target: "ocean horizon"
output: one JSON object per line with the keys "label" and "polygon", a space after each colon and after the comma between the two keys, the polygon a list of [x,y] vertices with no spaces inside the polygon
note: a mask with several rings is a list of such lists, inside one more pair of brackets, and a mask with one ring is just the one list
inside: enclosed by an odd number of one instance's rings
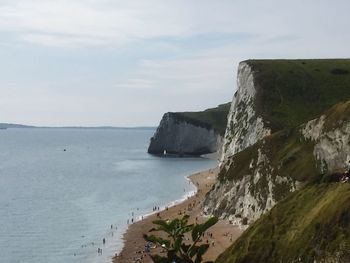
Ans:
{"label": "ocean horizon", "polygon": [[[8,129],[0,132],[0,222],[0,248],[3,262],[13,263],[18,262],[56,262],[110,262],[115,253],[120,251],[123,245],[122,237],[129,224],[152,212],[153,206],[163,208],[183,199],[195,191],[195,187],[185,178],[190,174],[215,167],[218,162],[203,158],[163,158],[147,154],[148,142],[156,129],[101,129],[37,128],[35,129]],[[97,248],[102,248],[102,256],[97,253]]]}

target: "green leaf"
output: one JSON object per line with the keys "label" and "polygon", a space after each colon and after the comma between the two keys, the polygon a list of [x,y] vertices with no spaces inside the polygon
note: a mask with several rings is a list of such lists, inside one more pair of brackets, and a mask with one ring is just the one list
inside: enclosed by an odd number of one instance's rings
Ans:
{"label": "green leaf", "polygon": [[154,223],[152,224],[155,224],[159,226],[158,230],[157,228],[158,232],[160,230],[162,230],[168,233],[171,233],[171,228],[166,221],[162,220],[156,220],[152,222]]}
{"label": "green leaf", "polygon": [[216,224],[218,222],[218,218],[216,217],[212,217],[210,218],[203,224],[202,225],[201,229],[203,234],[203,232],[204,232],[212,226]]}
{"label": "green leaf", "polygon": [[188,253],[191,258],[196,255],[199,248],[198,246],[192,246],[188,252]]}
{"label": "green leaf", "polygon": [[202,261],[202,257],[204,253],[208,250],[209,246],[208,244],[204,244],[200,246],[199,247],[197,251],[197,255],[196,258],[195,263],[201,263]]}
{"label": "green leaf", "polygon": [[200,235],[200,233],[201,225],[196,225],[193,229],[191,234],[192,236],[192,241],[194,242]]}
{"label": "green leaf", "polygon": [[187,254],[188,254],[188,251],[191,246],[192,245],[187,245],[183,243],[182,245],[181,243],[181,247],[183,251]]}
{"label": "green leaf", "polygon": [[179,251],[179,250],[181,246],[182,240],[183,240],[182,237],[179,237],[175,240],[174,245],[174,249],[176,252]]}
{"label": "green leaf", "polygon": [[153,261],[153,262],[158,263],[170,263],[169,259],[167,257],[163,257],[158,255],[150,255],[150,256]]}

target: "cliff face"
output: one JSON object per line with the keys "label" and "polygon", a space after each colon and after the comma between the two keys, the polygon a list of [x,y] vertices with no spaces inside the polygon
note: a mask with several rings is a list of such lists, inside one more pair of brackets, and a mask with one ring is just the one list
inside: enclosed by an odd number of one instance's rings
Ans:
{"label": "cliff face", "polygon": [[319,117],[292,129],[280,131],[266,137],[230,158],[229,162],[222,169],[219,174],[219,180],[207,196],[205,203],[205,213],[229,218],[236,225],[247,225],[255,221],[264,213],[268,211],[277,203],[290,193],[300,188],[304,183],[315,181],[320,175],[343,172],[350,157],[350,101],[334,106]]}
{"label": "cliff face", "polygon": [[[235,224],[243,226],[252,223],[290,193],[300,188],[306,183],[314,180],[322,174],[334,172],[343,169],[346,162],[349,157],[349,130],[348,123],[344,118],[347,106],[339,104],[331,110],[326,111],[341,100],[350,99],[350,60],[280,60],[274,61],[258,60],[241,62],[239,66],[237,81],[238,88],[233,100],[228,119],[223,145],[223,154],[221,158],[220,171],[217,182],[208,194],[204,203],[204,212],[210,214],[229,219]],[[333,122],[337,115],[337,121]]]}
{"label": "cliff face", "polygon": [[185,155],[199,155],[218,152],[222,149],[222,139],[226,126],[228,113],[231,103],[225,103],[227,104],[222,104],[215,108],[211,108],[203,111],[195,112],[187,112],[165,113],[154,135],[151,139],[148,152],[152,154],[162,154],[165,150],[168,154]]}
{"label": "cliff face", "polygon": [[259,116],[256,110],[256,100],[257,88],[251,66],[245,62],[241,62],[238,67],[237,84],[237,91],[234,96],[228,116],[227,126],[225,133],[221,159],[220,160],[222,164],[229,159],[235,154],[243,150],[249,146],[252,145],[260,139],[270,134],[271,130],[264,124],[261,116]]}
{"label": "cliff face", "polygon": [[350,101],[344,103],[340,103],[336,105],[320,117],[310,121],[303,125],[301,130],[304,138],[311,140],[314,144],[313,154],[315,158],[320,164],[320,169],[321,173],[328,173],[336,171],[343,167],[346,162],[350,159]]}
{"label": "cliff face", "polygon": [[190,121],[179,118],[175,113],[165,113],[155,134],[152,138],[147,152],[154,154],[161,154],[165,151],[169,154],[199,155],[203,154],[216,152],[220,148],[222,140],[220,134],[208,125],[197,123],[191,123]]}

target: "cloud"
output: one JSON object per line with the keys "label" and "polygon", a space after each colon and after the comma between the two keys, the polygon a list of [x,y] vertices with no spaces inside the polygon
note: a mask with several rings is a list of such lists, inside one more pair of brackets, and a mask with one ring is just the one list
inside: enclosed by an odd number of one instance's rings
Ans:
{"label": "cloud", "polygon": [[350,41],[348,12],[350,4],[347,0],[297,0],[293,1],[263,0],[219,0],[146,0],[0,0],[0,70],[2,74],[0,81],[0,92],[2,97],[0,105],[0,120],[51,125],[78,124],[155,125],[165,111],[198,110],[231,100],[234,92],[236,71],[239,61],[252,58],[302,58],[349,57],[349,48]]}
{"label": "cloud", "polygon": [[129,4],[127,1],[122,4],[113,4],[113,1],[104,1],[62,0],[58,1],[50,0],[16,0],[0,5],[0,30],[3,32],[14,32],[18,35],[20,40],[51,46],[53,41],[57,41],[57,46],[61,43],[65,46],[71,42],[73,47],[78,43],[85,45],[107,44],[120,45],[127,43],[135,39],[146,39],[167,36],[178,36],[186,34],[188,31],[183,20],[180,24],[177,17],[171,15],[162,8],[157,8],[160,2],[150,0],[147,4],[141,3],[135,4],[136,2]]}
{"label": "cloud", "polygon": [[[0,32],[11,32],[16,34],[19,41],[51,46],[80,46],[111,45],[122,46],[141,39],[174,38],[190,38],[195,35],[208,34],[232,34],[247,33],[272,38],[284,36],[288,30],[288,35],[309,36],[322,34],[326,31],[331,32],[343,31],[348,23],[346,11],[349,6],[346,1],[340,0],[336,2],[328,1],[304,1],[298,0],[291,2],[271,0],[261,1],[213,1],[209,0],[195,1],[174,0],[164,1],[157,0],[139,1],[134,0],[122,1],[102,0],[98,1],[80,0],[14,0],[0,3]],[[333,23],[329,23],[327,16],[331,19]]]}

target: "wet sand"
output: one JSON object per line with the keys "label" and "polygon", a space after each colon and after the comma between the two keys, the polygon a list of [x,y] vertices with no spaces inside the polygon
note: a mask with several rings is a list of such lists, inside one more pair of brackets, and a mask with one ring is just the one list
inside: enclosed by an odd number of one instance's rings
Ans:
{"label": "wet sand", "polygon": [[[201,207],[205,194],[210,190],[216,179],[218,169],[210,169],[210,170],[194,174],[189,177],[192,183],[195,184],[198,190],[196,195],[189,198],[183,202],[169,208],[168,210],[160,211],[159,215],[161,219],[170,219],[182,217],[185,213],[190,216],[189,223],[195,223],[197,218],[197,223],[203,223],[208,219],[201,214]],[[156,213],[142,220],[132,224],[124,235],[124,247],[120,254],[113,258],[113,263],[127,263],[136,262],[151,263],[153,262],[147,253],[143,253],[146,242],[143,237],[143,234],[148,234],[148,231],[154,227],[152,221],[158,219]],[[204,257],[204,260],[213,260],[235,241],[243,231],[237,227],[231,224],[226,220],[220,220],[219,222],[208,230],[201,243],[209,243],[210,247]],[[161,248],[152,248],[150,254],[157,254],[161,252]],[[158,231],[151,234],[153,234],[161,236]]]}

